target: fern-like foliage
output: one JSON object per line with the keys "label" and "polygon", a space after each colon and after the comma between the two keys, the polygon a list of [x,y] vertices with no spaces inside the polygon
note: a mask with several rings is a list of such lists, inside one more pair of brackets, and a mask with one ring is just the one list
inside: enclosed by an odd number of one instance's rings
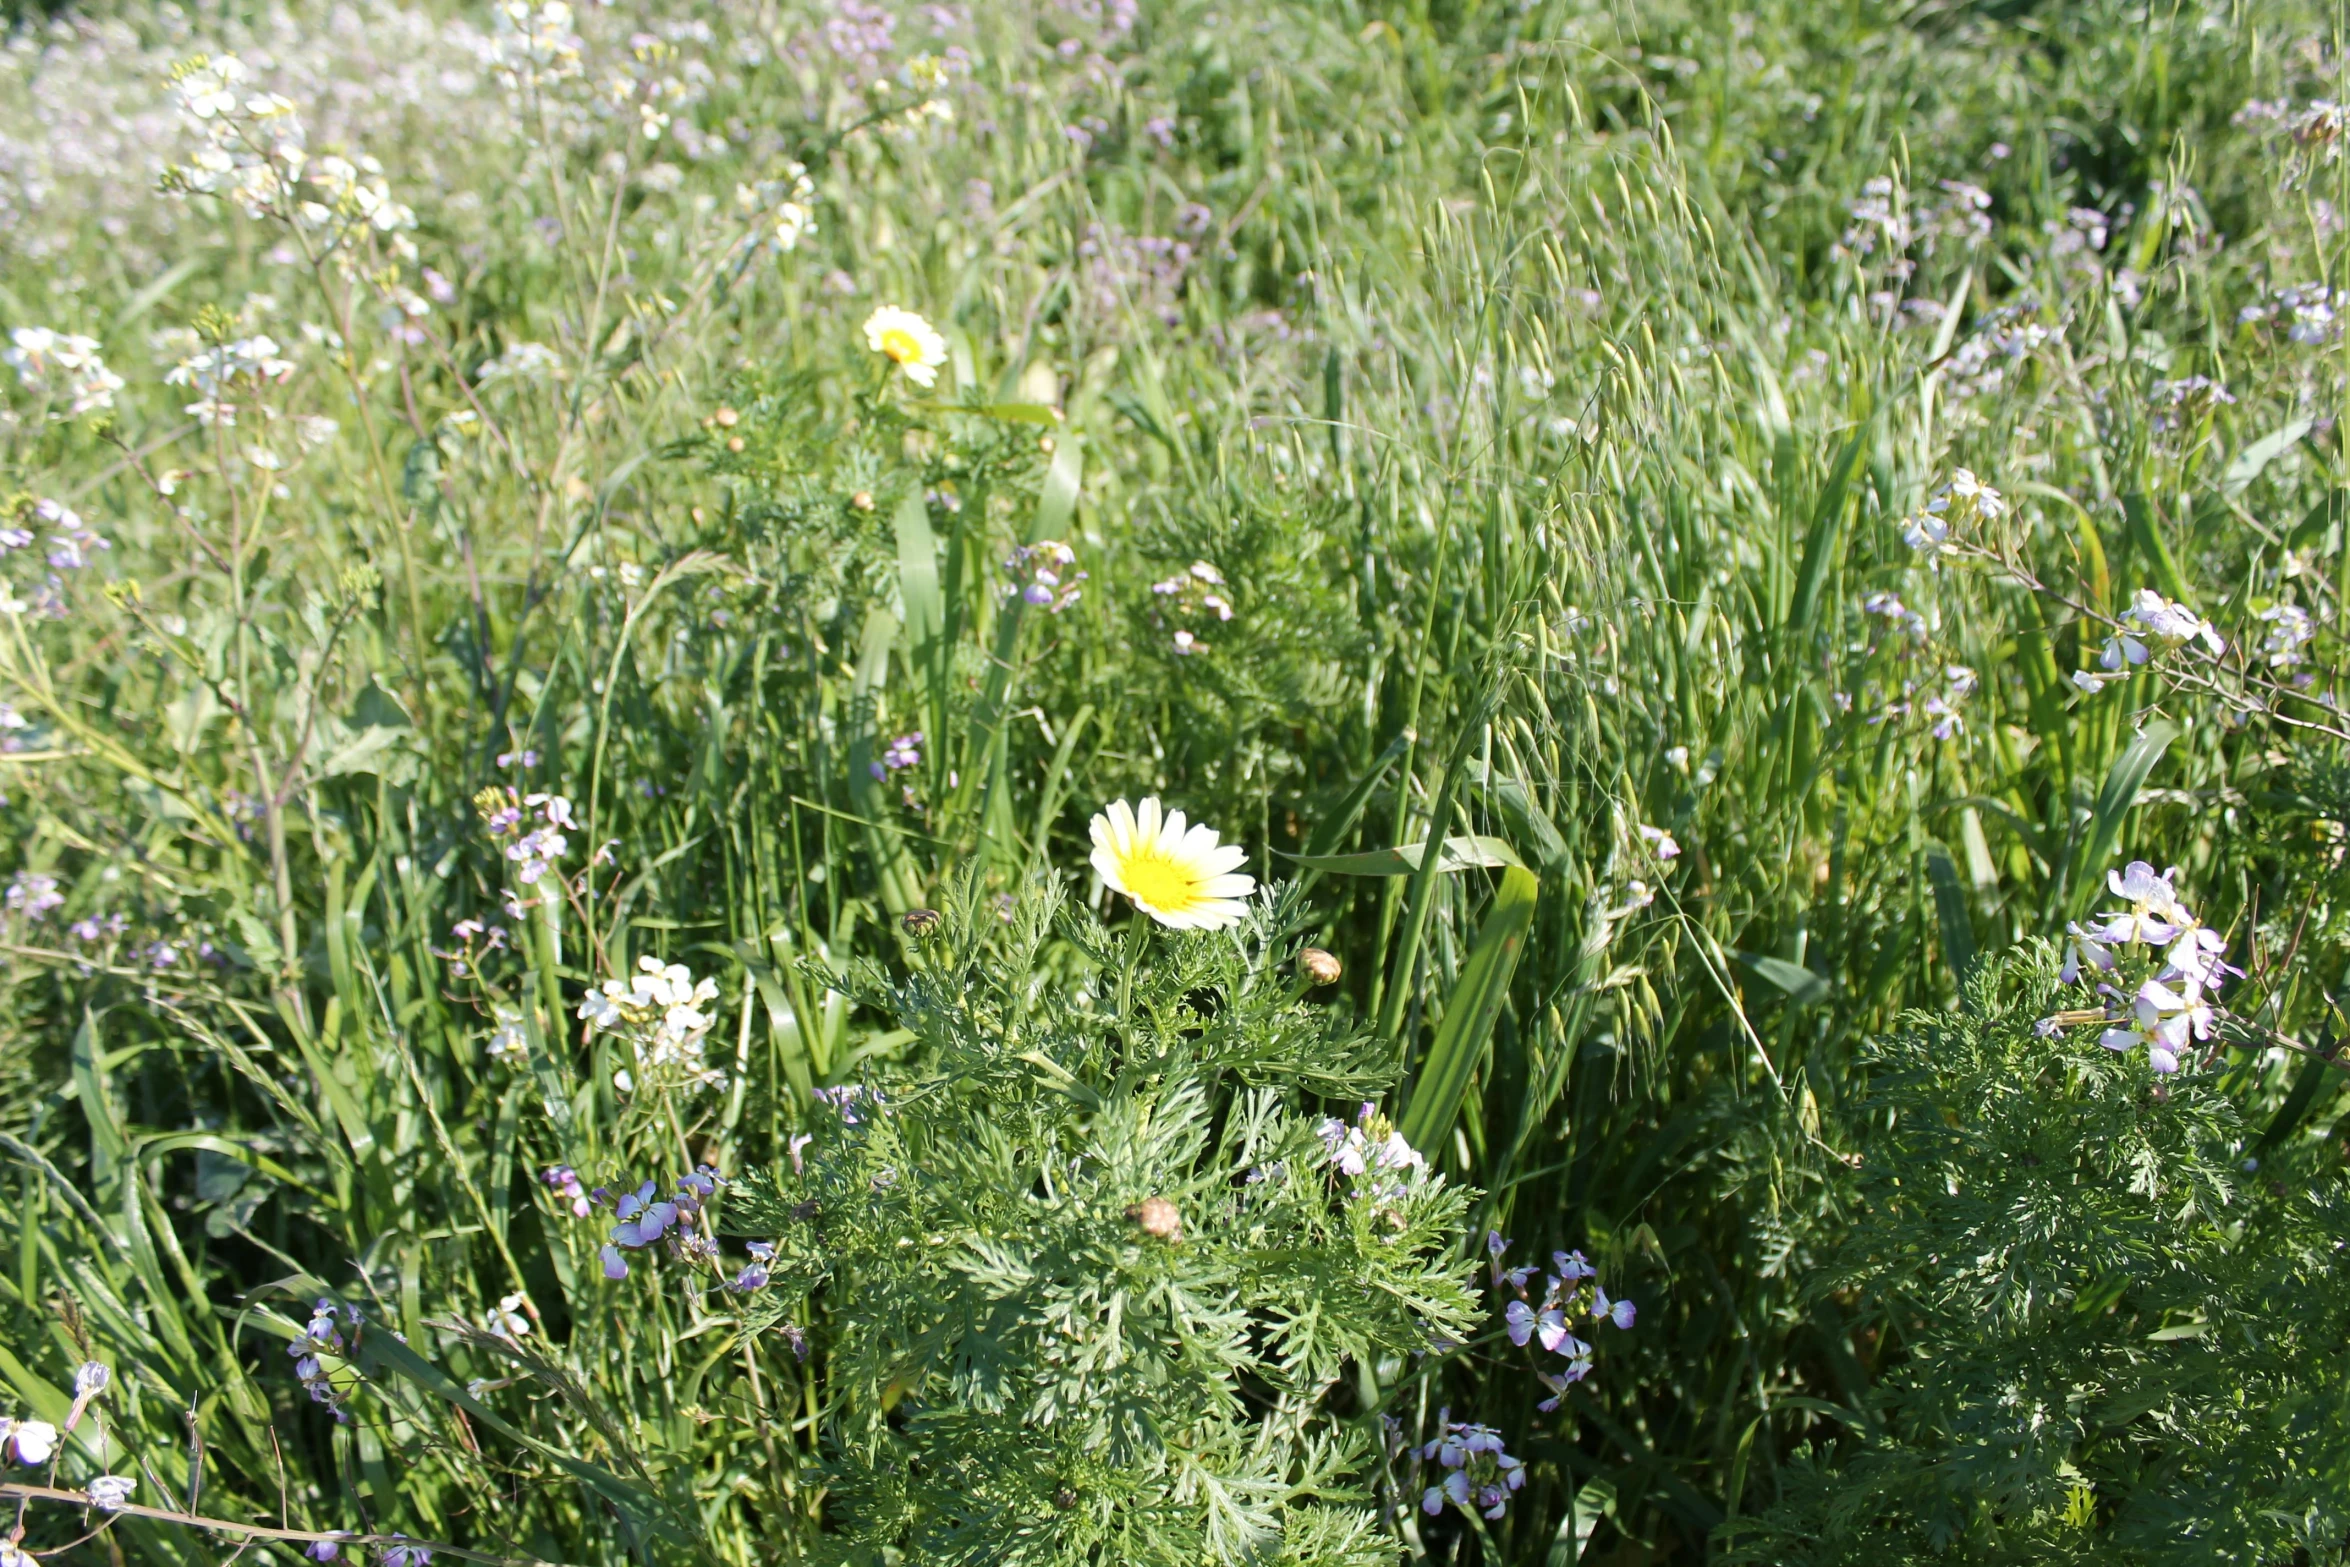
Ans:
{"label": "fern-like foliage", "polygon": [[1094,961],[1090,977],[1063,984],[1037,961],[1056,900],[1026,900],[1013,930],[952,913],[919,943],[912,978],[893,985],[876,970],[833,979],[900,1016],[921,1067],[867,1082],[788,1167],[745,1174],[725,1202],[725,1229],[777,1243],[758,1317],[806,1324],[810,1380],[822,1389],[830,1559],[938,1563],[1367,1563],[1393,1559],[1354,1479],[1376,1453],[1375,1421],[1341,1371],[1404,1359],[1467,1333],[1473,1307],[1460,1236],[1467,1193],[1423,1172],[1351,1181],[1331,1167],[1314,1100],[1372,1094],[1382,1082],[1366,1039],[1300,999],[1270,909],[1238,931],[1122,943],[1088,919],[1058,916],[1059,932]]}
{"label": "fern-like foliage", "polygon": [[2339,1151],[2330,1140],[2299,1138],[2260,1153],[2219,1064],[2156,1080],[2138,1058],[2109,1054],[2087,1038],[2039,1038],[2033,1020],[2061,1007],[2051,955],[2038,950],[1978,977],[1960,1014],[1917,1016],[1876,1050],[1869,1090],[1857,1106],[1861,1153],[1844,1236],[1813,1284],[1854,1304],[1858,1340],[1878,1361],[1881,1379],[1832,1440],[1784,1472],[1778,1505],[1725,1531],[1731,1561],[1780,1564],[2341,1562],[2350,1528],[2350,1214]]}

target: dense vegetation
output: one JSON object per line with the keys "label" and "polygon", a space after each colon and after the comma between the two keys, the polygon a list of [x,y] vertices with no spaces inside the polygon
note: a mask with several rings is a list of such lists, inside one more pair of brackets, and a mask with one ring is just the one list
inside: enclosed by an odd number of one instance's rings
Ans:
{"label": "dense vegetation", "polygon": [[[2342,713],[2350,439],[2341,419],[2349,118],[2339,18],[2293,4],[1652,4],[1190,0],[452,6],[107,4],[18,24],[0,60],[0,633],[0,1354],[22,1559],[738,1563],[2340,1562],[2350,1550],[2349,721]],[[1246,897],[1204,835],[1153,852],[1111,802],[1156,799],[1245,852]]]}

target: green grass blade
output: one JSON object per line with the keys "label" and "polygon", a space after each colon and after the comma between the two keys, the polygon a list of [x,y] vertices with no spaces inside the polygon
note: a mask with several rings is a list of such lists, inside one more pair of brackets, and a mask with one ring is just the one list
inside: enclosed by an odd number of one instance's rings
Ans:
{"label": "green grass blade", "polygon": [[1944,958],[1962,990],[1975,964],[1976,950],[1974,934],[1965,894],[1953,857],[1942,843],[1930,842],[1926,848],[1927,871],[1933,895]]}
{"label": "green grass blade", "polygon": [[2093,807],[2089,833],[2074,863],[2068,908],[2075,918],[2081,916],[2104,890],[2103,871],[2119,840],[2126,817],[2147,777],[2179,734],[2176,725],[2158,720],[2133,739],[2110,769]]}
{"label": "green grass blade", "polygon": [[[1428,845],[1424,842],[1346,855],[1283,855],[1310,870],[1334,874],[1383,877],[1409,875],[1421,869]],[[1526,868],[1523,861],[1506,841],[1489,835],[1458,835],[1445,838],[1435,869],[1440,874],[1475,868]]]}
{"label": "green grass blade", "polygon": [[1434,1149],[1450,1130],[1477,1063],[1482,1058],[1520,958],[1539,898],[1540,879],[1520,866],[1506,870],[1469,957],[1451,993],[1436,1038],[1411,1087],[1400,1129],[1413,1148]]}

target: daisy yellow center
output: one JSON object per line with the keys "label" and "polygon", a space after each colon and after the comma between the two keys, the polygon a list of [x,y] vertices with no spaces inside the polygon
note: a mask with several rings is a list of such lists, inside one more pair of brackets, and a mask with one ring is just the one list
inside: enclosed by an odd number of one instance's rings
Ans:
{"label": "daisy yellow center", "polygon": [[902,328],[893,328],[883,332],[881,340],[881,350],[895,362],[906,364],[920,361],[923,355],[922,345],[912,332]]}
{"label": "daisy yellow center", "polygon": [[1183,913],[1202,900],[1203,879],[1195,866],[1168,856],[1154,848],[1134,852],[1120,858],[1120,870],[1130,895],[1137,901],[1162,912],[1172,914]]}

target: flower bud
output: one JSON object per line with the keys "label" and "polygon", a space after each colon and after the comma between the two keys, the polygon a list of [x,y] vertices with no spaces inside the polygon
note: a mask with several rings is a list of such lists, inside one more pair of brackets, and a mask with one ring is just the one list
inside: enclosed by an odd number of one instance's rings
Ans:
{"label": "flower bud", "polygon": [[1161,1196],[1154,1195],[1127,1210],[1127,1217],[1154,1239],[1172,1242],[1180,1240],[1182,1225],[1181,1215],[1173,1202]]}
{"label": "flower bud", "polygon": [[926,908],[917,908],[908,911],[901,917],[901,923],[908,934],[918,939],[926,937],[936,932],[942,923],[942,916],[937,910]]}
{"label": "flower bud", "polygon": [[1301,971],[1314,986],[1325,987],[1337,983],[1343,972],[1341,962],[1331,953],[1321,948],[1307,947],[1300,952],[1298,961]]}

